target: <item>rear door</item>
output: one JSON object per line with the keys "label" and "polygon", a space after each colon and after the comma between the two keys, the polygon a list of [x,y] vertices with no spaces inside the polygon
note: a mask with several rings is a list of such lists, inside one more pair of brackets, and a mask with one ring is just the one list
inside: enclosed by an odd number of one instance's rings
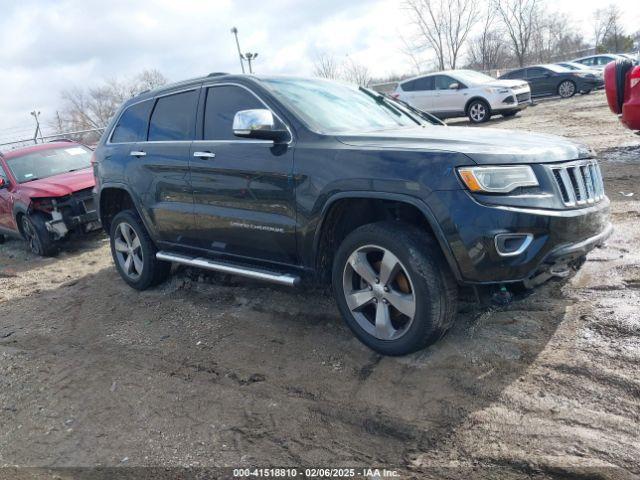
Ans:
{"label": "rear door", "polygon": [[291,145],[275,145],[272,141],[241,138],[234,136],[232,128],[233,118],[238,111],[252,109],[269,109],[268,105],[249,88],[236,84],[208,85],[203,91],[204,110],[199,131],[203,138],[193,143],[191,150],[191,174],[197,235],[201,247],[215,253],[254,258],[289,264],[297,263],[296,240],[296,218],[293,176],[293,149]]}
{"label": "rear door", "polygon": [[132,168],[129,181],[134,191],[139,194],[145,213],[155,230],[159,241],[182,244],[194,244],[193,194],[190,182],[189,159],[191,144],[195,135],[195,123],[200,89],[199,85],[187,90],[168,93],[155,98],[150,117],[147,137],[146,141],[138,142],[130,152]]}
{"label": "rear door", "polygon": [[436,93],[434,89],[434,76],[428,76],[426,77],[422,77],[412,81],[410,87],[412,89],[409,103],[416,108],[429,112],[433,111],[435,95]]}

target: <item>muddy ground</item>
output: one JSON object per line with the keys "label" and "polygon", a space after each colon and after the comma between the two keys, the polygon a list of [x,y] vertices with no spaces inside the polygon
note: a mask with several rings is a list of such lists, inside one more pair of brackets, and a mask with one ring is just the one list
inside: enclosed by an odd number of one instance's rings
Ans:
{"label": "muddy ground", "polygon": [[[607,110],[602,92],[565,101],[543,101],[510,121],[494,120],[483,128],[513,128],[558,133],[580,140],[599,150],[616,230],[607,247],[592,252],[582,270],[567,284],[552,282],[507,307],[484,309],[463,302],[453,331],[436,346],[404,358],[382,358],[361,345],[343,324],[331,298],[319,291],[295,291],[228,277],[200,275],[180,268],[168,283],[142,294],[127,287],[113,268],[106,238],[102,234],[69,244],[57,258],[43,260],[27,253],[22,242],[10,241],[0,247],[0,466],[62,467],[67,466],[388,466],[416,478],[630,478],[640,473],[640,138],[625,130]],[[1,470],[7,478],[20,472]]]}

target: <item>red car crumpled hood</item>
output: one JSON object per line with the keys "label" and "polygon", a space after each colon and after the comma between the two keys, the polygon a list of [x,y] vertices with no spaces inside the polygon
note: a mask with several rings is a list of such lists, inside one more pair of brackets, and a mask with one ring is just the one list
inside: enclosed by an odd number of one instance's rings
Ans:
{"label": "red car crumpled hood", "polygon": [[32,198],[45,197],[62,197],[84,189],[95,187],[95,181],[92,168],[88,168],[72,172],[58,175],[21,184],[20,189],[22,193]]}

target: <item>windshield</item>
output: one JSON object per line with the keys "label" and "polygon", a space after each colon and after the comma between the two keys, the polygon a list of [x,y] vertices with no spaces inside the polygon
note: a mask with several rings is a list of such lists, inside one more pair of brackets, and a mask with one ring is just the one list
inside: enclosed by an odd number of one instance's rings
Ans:
{"label": "windshield", "polygon": [[7,159],[7,164],[12,172],[18,183],[24,183],[65,173],[90,167],[91,151],[83,146],[75,145],[67,148],[56,148],[39,151],[12,158]]}
{"label": "windshield", "polygon": [[482,73],[469,70],[460,70],[455,72],[455,76],[465,84],[483,84],[495,81],[496,79],[488,75]]}
{"label": "windshield", "polygon": [[417,120],[388,102],[380,95],[370,92],[363,91],[354,86],[332,81],[317,79],[275,79],[271,78],[263,81],[266,87],[284,104],[296,113],[311,129],[323,133],[331,133],[380,130],[419,124]]}

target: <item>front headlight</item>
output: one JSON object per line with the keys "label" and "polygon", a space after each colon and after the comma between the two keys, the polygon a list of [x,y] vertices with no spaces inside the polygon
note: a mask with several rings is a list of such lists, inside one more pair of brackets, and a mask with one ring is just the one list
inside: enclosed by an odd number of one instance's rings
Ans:
{"label": "front headlight", "polygon": [[486,88],[484,89],[486,93],[493,94],[502,94],[511,93],[510,89],[502,87],[492,87],[490,88]]}
{"label": "front headlight", "polygon": [[463,182],[471,192],[498,193],[508,193],[519,187],[538,186],[539,184],[533,170],[528,166],[492,166],[488,167],[481,166],[477,167],[464,167],[458,168],[458,172]]}

